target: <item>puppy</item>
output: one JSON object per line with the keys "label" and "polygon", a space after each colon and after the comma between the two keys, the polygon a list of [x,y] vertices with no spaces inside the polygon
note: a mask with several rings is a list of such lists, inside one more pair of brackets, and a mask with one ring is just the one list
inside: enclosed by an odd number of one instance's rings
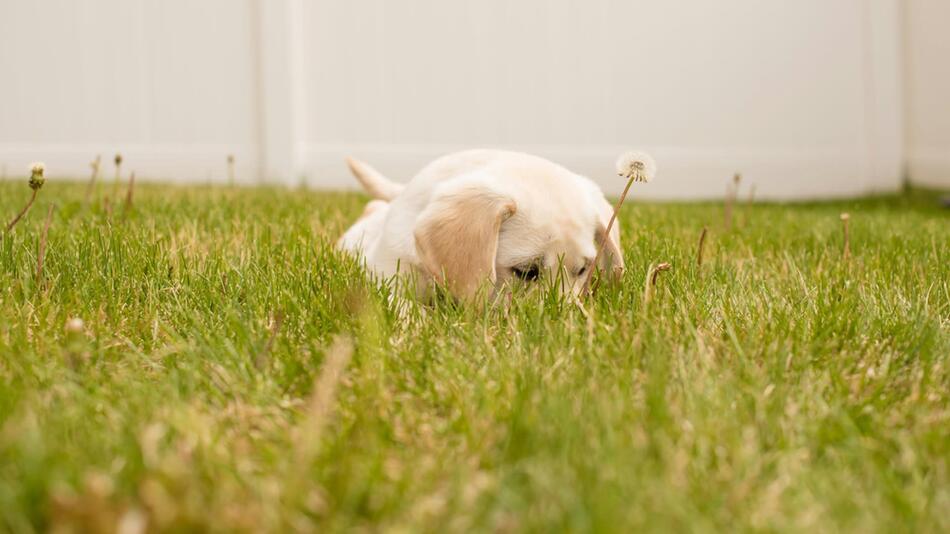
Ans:
{"label": "puppy", "polygon": [[[624,266],[618,225],[614,225],[608,236],[606,229],[613,210],[598,187],[591,181],[543,158],[522,153],[493,150],[474,150],[450,154],[433,161],[405,185],[394,183],[368,165],[351,158],[346,161],[359,182],[374,199],[366,207],[362,216],[338,241],[339,248],[361,257],[371,271],[385,279],[407,269],[418,273],[425,284],[443,284],[458,300],[472,299],[484,286],[493,292],[515,278],[530,284],[560,274],[559,287],[562,292],[576,295],[583,291],[588,269],[595,268],[620,276]],[[592,265],[599,246],[605,245],[598,266]]]}

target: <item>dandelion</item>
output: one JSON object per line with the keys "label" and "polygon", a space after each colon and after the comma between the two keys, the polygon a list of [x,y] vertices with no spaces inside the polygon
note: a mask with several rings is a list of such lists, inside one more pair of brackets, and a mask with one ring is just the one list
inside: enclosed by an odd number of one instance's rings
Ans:
{"label": "dandelion", "polygon": [[134,534],[143,533],[148,531],[148,516],[139,508],[134,506],[125,510],[119,518],[116,527],[117,534]]}
{"label": "dandelion", "polygon": [[[631,151],[620,156],[616,163],[617,172],[619,176],[627,178],[627,182],[607,224],[605,234],[609,235],[631,186],[635,182],[648,182],[654,178],[656,173],[656,164],[653,158],[645,152]],[[597,266],[606,244],[606,239],[598,248],[592,265]],[[593,274],[596,268],[588,269],[587,277],[584,284],[585,290],[589,292]]]}
{"label": "dandelion", "polygon": [[672,269],[672,264],[664,262],[653,267],[648,271],[647,282],[645,285],[644,296],[644,304],[649,303],[652,299],[653,294],[656,286],[659,273],[668,271]]}
{"label": "dandelion", "polygon": [[650,182],[655,176],[657,168],[655,161],[649,154],[637,151],[632,151],[621,155],[616,164],[618,176],[630,178],[637,182]]}
{"label": "dandelion", "polygon": [[842,213],[840,216],[840,220],[842,221],[844,234],[844,243],[843,256],[845,260],[849,259],[850,255],[850,236],[849,227],[850,213]]}
{"label": "dandelion", "polygon": [[37,197],[38,191],[42,188],[45,183],[45,165],[42,163],[33,163],[30,168],[31,170],[31,175],[29,179],[29,185],[32,191],[30,199],[21,211],[10,221],[6,227],[6,232],[10,232],[20,219],[27,213]]}
{"label": "dandelion", "polygon": [[727,231],[731,230],[733,218],[733,208],[737,197],[740,184],[742,177],[741,173],[736,172],[734,175],[732,185],[728,188],[725,201],[724,214],[724,224]]}
{"label": "dandelion", "polygon": [[91,195],[97,181],[101,166],[101,155],[97,155],[95,159],[91,163],[90,161],[91,174],[86,193],[86,197],[87,203]]}
{"label": "dandelion", "polygon": [[65,324],[65,361],[69,367],[75,370],[85,361],[89,359],[87,340],[84,335],[85,325],[83,319],[76,317],[68,318]]}
{"label": "dandelion", "polygon": [[39,190],[45,183],[45,164],[38,162],[31,164],[31,175],[29,181],[30,189]]}
{"label": "dandelion", "polygon": [[228,154],[227,159],[228,169],[229,185],[233,186],[235,182],[235,158],[233,154]]}
{"label": "dandelion", "polygon": [[82,333],[85,327],[84,321],[80,318],[76,317],[72,317],[67,320],[65,324],[65,330],[67,334],[77,334]]}
{"label": "dandelion", "polygon": [[119,186],[121,174],[121,167],[123,160],[121,153],[117,153],[114,157],[115,170],[115,174],[113,192],[113,198],[117,198]]}

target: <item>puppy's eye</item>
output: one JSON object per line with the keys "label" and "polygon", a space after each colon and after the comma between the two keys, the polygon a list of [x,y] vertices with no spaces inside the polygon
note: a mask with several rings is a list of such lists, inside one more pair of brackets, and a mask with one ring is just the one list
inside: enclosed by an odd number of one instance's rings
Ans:
{"label": "puppy's eye", "polygon": [[540,267],[536,264],[524,266],[514,267],[513,266],[512,271],[515,276],[526,281],[536,281],[540,276]]}
{"label": "puppy's eye", "polygon": [[587,259],[582,267],[577,271],[576,276],[581,276],[587,273],[587,272],[591,265],[593,261],[594,260],[588,259]]}

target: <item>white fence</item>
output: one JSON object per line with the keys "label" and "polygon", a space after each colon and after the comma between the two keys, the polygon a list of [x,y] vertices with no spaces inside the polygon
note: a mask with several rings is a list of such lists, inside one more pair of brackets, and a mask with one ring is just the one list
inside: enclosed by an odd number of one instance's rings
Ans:
{"label": "white fence", "polygon": [[[361,156],[395,178],[406,179],[427,160],[458,147],[491,146],[522,149],[546,155],[592,177],[614,192],[621,184],[612,178],[613,159],[626,147],[651,149],[661,165],[660,179],[637,192],[657,199],[719,196],[734,171],[742,171],[761,197],[793,198],[847,195],[898,188],[906,162],[929,183],[946,184],[950,163],[939,151],[950,146],[950,110],[945,106],[947,54],[932,51],[932,39],[950,42],[938,21],[948,19],[943,0],[750,0],[479,0],[0,0],[0,163],[12,174],[34,159],[46,160],[52,176],[84,176],[94,155],[122,152],[129,167],[145,178],[177,180],[224,180],[226,154],[235,154],[240,181],[281,181],[334,189],[353,185],[341,161],[344,154]],[[906,25],[925,25],[931,36],[918,42]],[[944,69],[942,86],[928,77],[936,69]],[[906,100],[901,83],[905,74],[910,81]],[[905,152],[904,124],[911,144]]]}
{"label": "white fence", "polygon": [[907,0],[904,13],[905,57],[904,74],[906,99],[907,161],[909,174],[916,183],[950,189],[950,32],[947,27],[950,22],[950,0]]}

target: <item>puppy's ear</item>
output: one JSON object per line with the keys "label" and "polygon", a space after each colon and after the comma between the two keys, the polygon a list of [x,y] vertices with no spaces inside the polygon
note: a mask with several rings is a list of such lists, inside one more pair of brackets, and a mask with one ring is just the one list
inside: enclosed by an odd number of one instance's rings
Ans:
{"label": "puppy's ear", "polygon": [[624,272],[624,262],[622,253],[619,242],[619,236],[618,221],[615,221],[610,235],[607,235],[606,228],[606,222],[598,220],[597,227],[595,231],[595,242],[599,248],[603,243],[604,249],[604,253],[601,259],[598,267],[605,270],[608,276],[615,280],[619,280],[622,276]]}
{"label": "puppy's ear", "polygon": [[416,248],[425,269],[437,282],[445,284],[453,295],[461,299],[468,299],[475,295],[481,283],[487,280],[493,284],[496,280],[496,257],[501,224],[516,212],[516,204],[511,198],[479,185],[467,185],[448,190],[436,196],[419,216],[414,232]]}

